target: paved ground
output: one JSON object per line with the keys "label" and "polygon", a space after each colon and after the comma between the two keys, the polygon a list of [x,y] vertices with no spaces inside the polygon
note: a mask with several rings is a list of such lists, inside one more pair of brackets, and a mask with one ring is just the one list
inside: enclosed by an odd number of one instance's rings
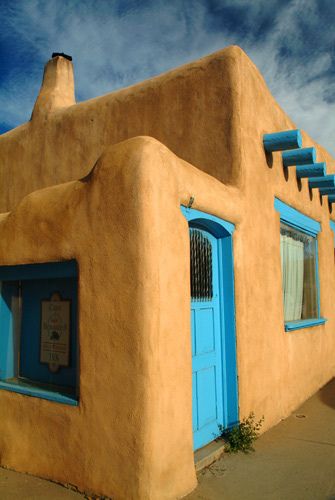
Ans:
{"label": "paved ground", "polygon": [[256,451],[248,455],[239,454],[233,455],[225,455],[214,464],[199,474],[199,486],[192,494],[186,497],[187,500],[319,500],[335,500],[335,379],[305,403],[287,419],[260,437],[255,446]]}
{"label": "paved ground", "polygon": [[67,489],[60,485],[25,474],[20,474],[6,469],[0,468],[0,500],[83,500],[85,497],[77,492]]}
{"label": "paved ground", "polygon": [[[310,399],[287,419],[263,435],[255,444],[256,452],[248,455],[225,455],[213,465],[199,473],[199,487],[184,500],[335,500],[335,379]],[[53,483],[0,468],[0,500],[78,500],[86,498],[80,494]]]}

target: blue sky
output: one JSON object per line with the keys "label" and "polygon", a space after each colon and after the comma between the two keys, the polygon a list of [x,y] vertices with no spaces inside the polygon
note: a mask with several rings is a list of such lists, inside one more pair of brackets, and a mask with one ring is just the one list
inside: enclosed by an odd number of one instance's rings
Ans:
{"label": "blue sky", "polygon": [[40,87],[44,65],[54,51],[72,54],[75,70],[77,101],[88,99],[148,78],[232,44],[240,45],[258,66],[274,96],[299,127],[304,129],[335,156],[335,0],[113,0],[0,0],[0,134],[28,120]]}

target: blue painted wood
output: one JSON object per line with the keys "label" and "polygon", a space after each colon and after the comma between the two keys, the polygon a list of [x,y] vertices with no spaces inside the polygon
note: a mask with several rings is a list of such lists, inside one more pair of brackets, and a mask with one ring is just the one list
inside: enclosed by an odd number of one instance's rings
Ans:
{"label": "blue painted wood", "polygon": [[193,347],[192,360],[193,396],[193,422],[194,448],[198,449],[214,439],[218,434],[218,424],[223,423],[223,415],[222,370],[222,363],[220,321],[220,305],[218,271],[218,247],[216,238],[206,231],[200,231],[210,241],[212,249],[213,293],[212,299],[206,301],[192,300],[191,305],[192,331],[192,343]]}
{"label": "blue painted wood", "polygon": [[307,148],[297,149],[289,151],[283,151],[282,156],[283,164],[285,167],[297,165],[303,165],[308,164],[315,163],[316,157],[316,151],[314,147]]}
{"label": "blue painted wood", "polygon": [[293,149],[297,148],[301,148],[302,144],[302,138],[300,130],[289,130],[280,132],[268,134],[264,134],[263,138],[263,142],[264,148],[267,152],[281,151]]}
{"label": "blue painted wood", "polygon": [[318,318],[316,319],[322,319],[321,317],[320,298],[320,288],[319,271],[319,267],[318,248],[318,241],[316,237],[315,240],[315,277],[317,296],[317,310]]}
{"label": "blue painted wood", "polygon": [[79,402],[75,399],[69,396],[67,396],[58,392],[49,391],[36,387],[31,387],[25,386],[12,382],[0,381],[0,389],[18,393],[23,395],[35,397],[73,406],[78,406]]}
{"label": "blue painted wood", "polygon": [[309,328],[325,324],[328,320],[325,318],[319,318],[317,319],[309,319],[296,321],[286,322],[285,325],[285,331],[292,331],[301,329],[305,328]]}
{"label": "blue painted wood", "polygon": [[232,223],[210,214],[194,209],[185,207],[181,205],[181,211],[187,220],[190,222],[192,221],[192,227],[198,227],[201,229],[208,229],[209,232],[218,238],[223,238],[233,234],[236,226]]}
{"label": "blue painted wood", "polygon": [[335,192],[334,190],[334,194],[329,195],[328,198],[329,203],[335,203]]}
{"label": "blue painted wood", "polygon": [[223,354],[223,372],[224,390],[223,394],[224,398],[224,426],[228,428],[232,427],[238,423],[239,419],[238,396],[238,383],[237,372],[236,349],[235,314],[234,266],[233,249],[233,245],[232,236],[221,239],[219,243],[219,264],[220,292],[223,303],[221,311],[222,329],[222,334],[223,340],[222,344]]}
{"label": "blue painted wood", "polygon": [[322,196],[327,195],[334,195],[335,193],[335,189],[334,187],[330,187],[328,188],[320,188],[319,191]]}
{"label": "blue painted wood", "polygon": [[18,346],[16,345],[18,340],[15,336],[12,311],[13,302],[18,296],[18,286],[14,283],[1,283],[0,306],[0,380],[10,378],[16,376],[17,366],[17,358],[14,354]]}
{"label": "blue painted wood", "polygon": [[296,172],[297,178],[319,177],[325,176],[326,174],[326,163],[324,162],[319,162],[319,163],[304,165],[297,165],[296,168]]}
{"label": "blue painted wood", "polygon": [[77,263],[74,259],[69,261],[41,263],[35,264],[0,266],[0,281],[7,281],[33,279],[45,279],[63,277],[76,277],[78,274],[78,268]]}
{"label": "blue painted wood", "polygon": [[[330,220],[330,226],[334,234],[334,247],[335,245],[335,221]],[[335,201],[335,196],[334,198],[334,203]]]}
{"label": "blue painted wood", "polygon": [[314,177],[309,179],[308,183],[310,188],[335,188],[335,175],[327,175],[323,177]]}
{"label": "blue painted wood", "polygon": [[[193,414],[194,444],[196,449],[213,440],[218,433],[218,423],[228,428],[238,423],[238,388],[236,356],[235,312],[234,297],[234,277],[232,243],[232,234],[234,230],[234,225],[217,217],[192,209],[181,207],[182,212],[191,226],[209,233],[216,243],[217,249],[217,273],[219,312],[220,319],[219,326],[219,343],[215,344],[215,356],[222,356],[217,365],[222,367],[214,370],[210,367],[206,370],[199,360],[193,362],[195,367],[201,368],[200,381],[194,371],[192,380],[193,394],[194,400],[200,394],[199,402],[193,400]],[[216,396],[224,405],[217,405],[217,422],[211,426],[209,421],[202,428],[198,427],[206,420],[204,411],[213,414],[213,391],[208,391],[208,410],[198,410],[199,403],[204,392],[204,379],[208,380],[205,385],[214,384],[214,373],[220,387],[221,395]],[[195,311],[197,306],[191,301],[192,353],[193,359],[197,356],[196,352],[197,346],[197,333],[206,323],[216,325],[216,315],[212,313],[213,322],[209,317],[210,313],[204,308],[201,313]],[[206,336],[204,341],[200,333],[201,339],[199,345],[208,350],[213,344],[213,336]],[[207,363],[218,359],[207,354]],[[218,333],[215,329],[214,342]],[[200,319],[196,317],[200,313]]]}
{"label": "blue painted wood", "polygon": [[320,223],[303,214],[297,210],[290,206],[286,204],[277,198],[275,198],[274,203],[275,209],[279,212],[281,221],[295,228],[300,231],[304,232],[312,236],[317,236],[321,229]]}

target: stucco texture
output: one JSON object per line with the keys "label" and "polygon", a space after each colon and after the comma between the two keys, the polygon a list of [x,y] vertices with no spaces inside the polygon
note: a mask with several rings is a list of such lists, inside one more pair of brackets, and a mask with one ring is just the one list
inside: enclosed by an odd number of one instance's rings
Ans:
{"label": "stucco texture", "polygon": [[[44,83],[30,122],[0,137],[1,208],[5,213],[0,218],[0,265],[77,259],[79,270],[80,407],[71,407],[0,390],[0,464],[120,499],[169,499],[182,497],[196,486],[192,441],[189,252],[188,225],[179,208],[194,197],[193,207],[236,224],[233,237],[237,350],[240,418],[254,411],[257,417],[265,416],[263,431],[275,424],[335,375],[334,254],[333,234],[329,227],[330,209],[325,199],[321,200],[316,190],[309,191],[306,180],[297,183],[294,166],[283,170],[280,153],[266,156],[262,146],[262,134],[296,128],[272,97],[257,69],[239,47],[232,47],[139,85],[77,105],[73,101],[71,63],[61,57],[48,63]],[[319,257],[321,315],[329,319],[325,325],[289,333],[284,332],[280,259],[279,215],[274,209],[274,196],[320,222]],[[317,146],[317,161],[327,161],[327,172],[334,171],[334,160],[304,132],[303,146]]]}

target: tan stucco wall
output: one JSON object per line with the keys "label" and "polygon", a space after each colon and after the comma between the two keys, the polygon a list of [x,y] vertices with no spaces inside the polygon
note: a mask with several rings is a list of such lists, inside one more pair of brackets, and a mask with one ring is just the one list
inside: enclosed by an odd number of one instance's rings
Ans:
{"label": "tan stucco wall", "polygon": [[[254,410],[257,416],[265,415],[264,430],[289,414],[296,406],[335,374],[334,255],[333,234],[329,227],[329,204],[314,189],[311,195],[305,180],[297,184],[294,166],[284,172],[279,152],[266,159],[262,145],[262,133],[296,128],[270,94],[256,68],[239,48],[230,48],[215,55],[138,86],[65,109],[57,96],[41,95],[50,105],[47,112],[37,105],[34,121],[0,137],[1,177],[4,210],[10,209],[27,193],[39,187],[74,179],[88,173],[103,151],[94,171],[84,179],[37,191],[24,198],[16,209],[0,218],[0,264],[40,262],[77,258],[79,265],[80,406],[76,408],[0,391],[0,455],[2,464],[117,498],[177,498],[195,487],[192,444],[188,226],[178,207],[194,196],[193,207],[220,217],[237,225],[233,235],[240,417]],[[284,333],[280,266],[279,215],[274,209],[274,195],[322,224],[319,240],[319,267],[322,315],[328,318],[326,325],[289,333]],[[199,169],[181,160],[153,138],[136,138],[108,148],[109,144],[136,134],[150,133],[163,141],[185,159],[191,159]],[[328,171],[334,171],[334,160],[317,145],[318,159],[328,161]],[[188,95],[195,97],[199,88],[199,101],[184,118]],[[304,133],[304,147],[315,144]],[[71,83],[66,61],[66,82]],[[228,186],[214,178],[230,180]],[[50,434],[50,422],[57,431]],[[65,103],[73,98],[68,91]]]}
{"label": "tan stucco wall", "polygon": [[[240,272],[245,286],[239,288],[236,294],[238,343],[240,407],[242,415],[254,409],[258,415],[266,415],[264,430],[287,415],[332,377],[335,373],[335,317],[334,313],[335,293],[334,237],[328,221],[335,216],[328,204],[327,197],[321,198],[317,189],[309,191],[308,180],[297,181],[294,167],[283,169],[280,152],[265,156],[262,144],[263,133],[297,128],[279,106],[269,92],[263,79],[251,61],[245,57],[240,57],[242,79],[241,94],[241,140],[246,204],[241,224],[238,229],[241,234],[241,253],[239,261]],[[279,215],[274,209],[274,196],[321,223],[321,231],[318,238],[321,315],[329,320],[322,326],[285,333],[283,326],[282,284],[281,280],[279,227]],[[303,147],[315,146],[317,150],[317,161],[327,161],[327,173],[335,172],[335,160],[303,131]]]}

